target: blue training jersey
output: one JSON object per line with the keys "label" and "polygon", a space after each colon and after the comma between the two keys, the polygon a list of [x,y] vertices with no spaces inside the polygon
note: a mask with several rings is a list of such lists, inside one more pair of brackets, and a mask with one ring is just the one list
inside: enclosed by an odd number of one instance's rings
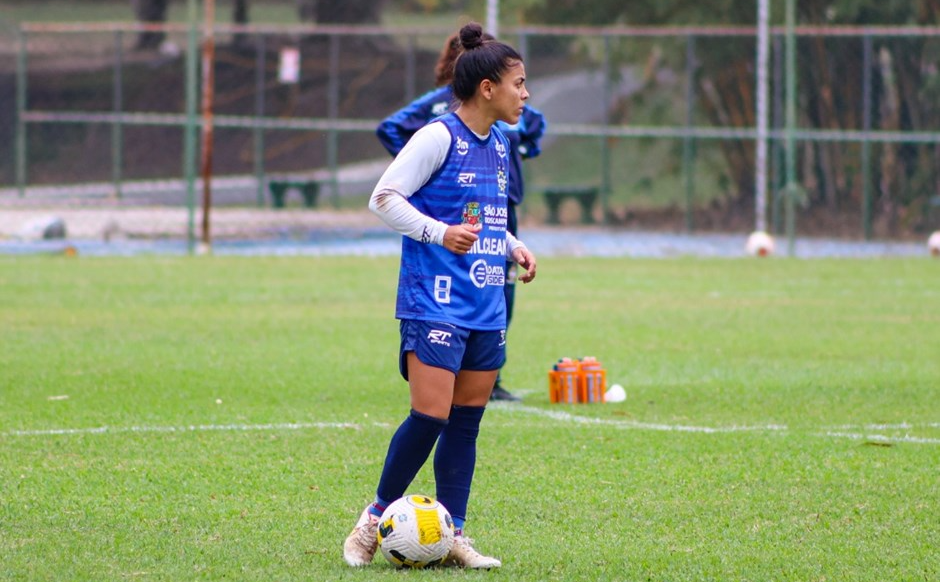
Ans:
{"label": "blue training jersey", "polygon": [[508,140],[495,126],[487,138],[481,140],[455,114],[450,113],[435,121],[445,125],[451,135],[451,144],[443,164],[419,190],[408,199],[421,213],[448,224],[481,224],[479,238],[467,255],[456,255],[442,246],[403,237],[401,262],[396,309],[396,318],[448,322],[468,329],[494,331],[506,328],[506,309],[504,291],[507,249],[506,235],[508,211]]}
{"label": "blue training jersey", "polygon": [[[416,131],[431,121],[455,108],[456,104],[451,86],[447,85],[428,92],[413,101],[408,105],[383,120],[376,130],[378,139],[391,155],[396,156]],[[522,168],[522,160],[538,156],[541,152],[539,142],[546,129],[546,122],[541,112],[526,105],[518,123],[511,125],[501,121],[497,121],[497,126],[509,141],[510,149],[510,158],[508,196],[512,204],[521,204],[524,197],[524,188]]]}

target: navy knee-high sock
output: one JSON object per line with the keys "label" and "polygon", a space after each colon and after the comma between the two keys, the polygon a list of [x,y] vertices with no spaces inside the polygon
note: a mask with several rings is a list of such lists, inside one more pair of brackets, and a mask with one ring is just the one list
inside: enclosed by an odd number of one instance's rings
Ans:
{"label": "navy knee-high sock", "polygon": [[390,442],[384,466],[377,490],[376,509],[382,508],[404,495],[407,488],[411,483],[427,459],[442,430],[448,425],[448,420],[432,417],[412,410],[409,416],[399,427]]}
{"label": "navy knee-high sock", "polygon": [[458,530],[462,530],[466,515],[467,506],[476,460],[476,443],[479,431],[479,426],[486,407],[459,406],[455,405],[451,410],[448,424],[440,435],[434,459],[434,467],[438,500],[448,509]]}

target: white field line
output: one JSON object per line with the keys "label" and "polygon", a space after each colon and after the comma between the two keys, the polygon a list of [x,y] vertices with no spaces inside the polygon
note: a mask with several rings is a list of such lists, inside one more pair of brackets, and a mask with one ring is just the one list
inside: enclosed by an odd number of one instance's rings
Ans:
{"label": "white field line", "polygon": [[605,419],[576,415],[565,411],[549,410],[521,405],[493,403],[488,407],[497,408],[502,411],[517,412],[549,418],[558,421],[579,424],[603,425],[617,428],[671,432],[682,432],[712,434],[742,432],[781,432],[789,430],[787,426],[774,424],[749,426],[750,425],[735,425],[723,427],[713,427],[686,425],[675,425],[659,423],[645,423],[637,421],[610,419]]}
{"label": "white field line", "polygon": [[[388,423],[309,422],[305,423],[232,424],[213,424],[174,426],[145,426],[72,428],[21,430],[13,430],[0,433],[0,437],[16,437],[99,434],[211,432],[288,431],[322,429],[359,430],[368,427],[391,428]],[[609,419],[576,415],[562,410],[550,410],[513,403],[491,403],[488,407],[502,413],[520,413],[550,419],[557,422],[579,425],[597,425],[628,430],[638,430],[708,434],[720,434],[754,432],[781,433],[789,431],[789,426],[776,424],[756,425],[733,425],[717,427],[678,424],[650,423],[629,420]],[[886,443],[940,444],[940,438],[930,438],[907,435],[897,436],[851,432],[861,430],[910,430],[920,427],[939,428],[940,423],[929,423],[918,425],[907,423],[894,424],[846,425],[830,428],[815,435],[819,436]]]}
{"label": "white field line", "polygon": [[[713,434],[748,432],[785,432],[789,430],[788,426],[775,424],[759,425],[733,425],[721,427],[696,426],[692,425],[675,425],[580,416],[563,411],[549,410],[515,404],[494,403],[489,405],[502,411],[519,412],[565,422],[578,424],[602,425],[622,429]],[[936,428],[940,427],[940,423],[929,423],[918,425],[907,423],[897,424],[877,424],[858,426],[847,425],[815,434],[827,437],[869,441],[888,444],[895,443],[940,444],[940,439],[910,436],[891,436],[875,434],[866,434],[843,431],[868,430],[890,430],[894,429],[909,430],[919,427]]]}
{"label": "white field line", "polygon": [[830,427],[830,430],[836,431],[843,430],[903,430],[917,428],[940,428],[940,422],[934,423],[927,423],[916,425],[904,422],[893,424],[876,424],[854,425],[842,425]]}
{"label": "white field line", "polygon": [[[346,429],[361,430],[362,425],[351,423],[314,422],[306,423],[238,424],[206,425],[166,426],[93,427],[88,428],[24,430],[16,430],[0,433],[4,436],[39,436],[89,434],[151,433],[174,433],[220,431],[227,431],[231,432],[246,431],[302,430],[315,429]],[[388,426],[381,423],[375,423],[375,426]]]}

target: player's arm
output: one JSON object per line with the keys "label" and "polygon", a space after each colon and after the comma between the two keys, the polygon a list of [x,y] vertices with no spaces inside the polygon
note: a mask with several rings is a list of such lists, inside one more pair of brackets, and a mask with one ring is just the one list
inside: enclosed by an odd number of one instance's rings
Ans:
{"label": "player's arm", "polygon": [[532,282],[536,275],[536,259],[523,242],[507,231],[506,233],[507,247],[507,258],[515,262],[526,271],[517,277],[524,283]]}
{"label": "player's arm", "polygon": [[383,120],[376,129],[376,134],[380,142],[392,156],[397,156],[415,133],[429,122],[432,117],[430,110],[430,104],[424,96],[396,112]]}
{"label": "player's arm", "polygon": [[520,143],[518,147],[522,157],[527,159],[537,157],[541,152],[540,145],[540,141],[546,129],[547,125],[543,113],[527,105],[523,108],[521,130],[519,135]]}
{"label": "player's arm", "polygon": [[466,254],[477,239],[480,226],[460,225],[448,225],[419,212],[407,199],[418,191],[445,162],[451,143],[451,135],[443,123],[431,123],[417,132],[401,151],[379,180],[370,198],[369,209],[392,228],[401,234],[419,242],[442,245],[449,250],[458,254]]}

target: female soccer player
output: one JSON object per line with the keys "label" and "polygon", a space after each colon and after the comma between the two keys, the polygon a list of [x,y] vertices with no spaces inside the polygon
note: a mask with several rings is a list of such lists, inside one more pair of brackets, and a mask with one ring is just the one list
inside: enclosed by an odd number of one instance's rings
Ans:
{"label": "female soccer player", "polygon": [[527,284],[536,276],[535,256],[506,229],[508,166],[508,141],[494,125],[497,120],[517,123],[528,95],[522,58],[512,47],[494,40],[484,40],[481,25],[472,22],[461,29],[460,38],[464,51],[456,61],[453,89],[459,108],[420,129],[393,161],[376,186],[368,206],[403,236],[396,316],[400,321],[400,370],[410,387],[411,412],[391,439],[374,502],[366,507],[344,545],[344,558],[351,566],[369,564],[377,548],[376,533],[378,519],[387,505],[403,495],[437,443],[434,461],[437,499],[451,512],[456,528],[455,546],[447,560],[452,565],[470,568],[500,568],[500,560],[479,554],[463,532],[476,457],[476,442],[483,413],[498,372],[505,359],[506,302],[503,293],[507,259],[511,258],[525,271],[517,278]]}
{"label": "female soccer player", "polygon": [[[377,128],[376,133],[381,143],[393,156],[397,155],[418,129],[439,116],[449,112],[454,101],[452,86],[455,62],[462,50],[459,35],[455,33],[450,36],[445,43],[435,67],[435,82],[437,88],[421,96],[403,108],[384,119]],[[541,153],[540,141],[547,125],[542,113],[526,104],[517,123],[511,125],[499,119],[496,125],[509,141],[510,166],[508,188],[508,205],[507,228],[512,235],[518,236],[517,206],[521,204],[525,194],[522,167],[522,160],[536,157]],[[507,304],[507,330],[512,321],[515,293],[515,264],[510,260],[506,264],[507,274],[504,290]],[[498,375],[489,400],[519,401],[519,397],[504,389]],[[491,35],[484,33],[484,40],[494,40]]]}

